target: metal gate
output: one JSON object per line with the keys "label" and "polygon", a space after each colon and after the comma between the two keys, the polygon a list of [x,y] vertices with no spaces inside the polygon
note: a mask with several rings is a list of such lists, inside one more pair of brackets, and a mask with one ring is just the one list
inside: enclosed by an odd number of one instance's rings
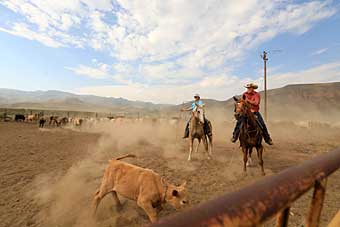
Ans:
{"label": "metal gate", "polygon": [[233,193],[227,194],[215,199],[199,205],[172,217],[168,217],[161,220],[157,223],[150,225],[153,227],[180,227],[203,226],[215,227],[226,226],[240,226],[245,227],[258,226],[276,215],[276,227],[282,227],[288,225],[289,210],[292,203],[314,186],[314,191],[309,212],[306,217],[305,227],[314,227],[318,226],[326,189],[327,177],[340,168],[340,148],[305,162],[297,166],[289,168],[276,175],[267,177],[251,185]]}

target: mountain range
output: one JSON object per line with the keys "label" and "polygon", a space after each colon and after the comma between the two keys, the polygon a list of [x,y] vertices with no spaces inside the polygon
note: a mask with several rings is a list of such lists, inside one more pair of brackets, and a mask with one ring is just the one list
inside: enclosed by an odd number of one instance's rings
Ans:
{"label": "mountain range", "polygon": [[[23,91],[11,89],[0,88],[0,107],[5,108],[37,109],[42,110],[57,110],[80,111],[95,112],[118,113],[124,114],[129,113],[135,113],[147,115],[151,114],[171,116],[180,116],[179,109],[190,104],[190,102],[178,105],[156,104],[150,102],[132,101],[122,98],[103,97],[91,95],[79,95],[71,93],[53,90],[45,91]],[[340,121],[340,82],[332,83],[306,84],[288,85],[284,87],[270,90],[267,91],[268,103],[268,116],[270,120],[292,120],[301,121],[305,120],[334,121]],[[231,120],[233,115],[234,103],[232,98],[224,101],[220,101],[211,99],[204,99],[207,109],[207,115],[222,119]],[[261,108],[263,113],[263,91],[260,92],[262,99]]]}

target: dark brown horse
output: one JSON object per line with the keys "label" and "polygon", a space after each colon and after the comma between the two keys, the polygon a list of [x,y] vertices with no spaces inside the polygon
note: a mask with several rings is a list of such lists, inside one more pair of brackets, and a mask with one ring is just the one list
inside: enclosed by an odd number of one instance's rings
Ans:
{"label": "dark brown horse", "polygon": [[258,124],[255,115],[251,111],[250,107],[252,106],[243,99],[238,99],[234,96],[235,104],[235,118],[242,120],[241,128],[239,137],[240,143],[243,152],[244,170],[245,174],[248,161],[248,156],[250,159],[253,148],[256,148],[260,167],[263,175],[265,175],[263,164],[263,150],[262,140],[263,138],[261,129]]}

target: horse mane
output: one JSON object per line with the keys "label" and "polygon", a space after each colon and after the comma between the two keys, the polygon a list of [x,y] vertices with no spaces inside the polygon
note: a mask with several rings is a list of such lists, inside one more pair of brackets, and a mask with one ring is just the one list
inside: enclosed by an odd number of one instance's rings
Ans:
{"label": "horse mane", "polygon": [[243,115],[248,119],[249,119],[252,126],[256,127],[257,125],[256,119],[253,113],[254,112],[251,112],[250,104],[249,104],[244,100],[242,99],[239,101],[243,102],[243,106],[244,110]]}

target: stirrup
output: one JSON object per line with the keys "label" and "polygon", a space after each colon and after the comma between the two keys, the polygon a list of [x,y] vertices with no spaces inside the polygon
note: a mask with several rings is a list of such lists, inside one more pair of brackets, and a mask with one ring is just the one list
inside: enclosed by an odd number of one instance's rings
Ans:
{"label": "stirrup", "polygon": [[265,141],[268,145],[273,145],[274,144],[271,138],[266,138]]}

